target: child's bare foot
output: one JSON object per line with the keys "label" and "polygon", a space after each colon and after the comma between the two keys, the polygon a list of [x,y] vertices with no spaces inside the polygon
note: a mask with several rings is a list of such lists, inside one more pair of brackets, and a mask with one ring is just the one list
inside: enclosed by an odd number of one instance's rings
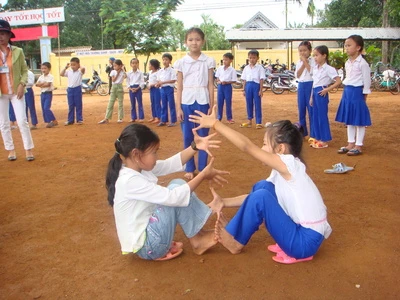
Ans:
{"label": "child's bare foot", "polygon": [[192,180],[194,177],[194,172],[188,172],[184,175],[184,179],[185,178],[188,180]]}
{"label": "child's bare foot", "polygon": [[209,249],[218,243],[218,242],[215,238],[213,230],[202,230],[204,229],[200,230],[198,234],[191,238],[190,237],[190,242],[193,250],[195,254],[200,255],[201,255]]}
{"label": "child's bare foot", "polygon": [[227,223],[227,221],[223,215],[221,214],[220,218],[219,219],[216,224],[215,235],[218,241],[219,242],[227,249],[233,254],[239,254],[242,250],[244,246],[234,239],[234,238],[230,233],[226,231],[225,227]]}

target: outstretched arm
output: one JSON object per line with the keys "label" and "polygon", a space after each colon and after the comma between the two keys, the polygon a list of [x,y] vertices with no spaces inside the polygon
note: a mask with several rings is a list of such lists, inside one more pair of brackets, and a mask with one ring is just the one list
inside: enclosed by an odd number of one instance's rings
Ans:
{"label": "outstretched arm", "polygon": [[214,128],[216,131],[224,136],[240,150],[249,154],[258,160],[276,170],[285,178],[290,178],[290,175],[285,164],[282,161],[277,154],[270,153],[263,150],[251,142],[247,137],[225,125],[216,119],[216,106],[214,106],[213,110],[211,115],[206,115],[199,111],[194,111],[199,115],[190,115],[189,118],[190,121],[201,125],[194,130],[198,130],[200,128]]}

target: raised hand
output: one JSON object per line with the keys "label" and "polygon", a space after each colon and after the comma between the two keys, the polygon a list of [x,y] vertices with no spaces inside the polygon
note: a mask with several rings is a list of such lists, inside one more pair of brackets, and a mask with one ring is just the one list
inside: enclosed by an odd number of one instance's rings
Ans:
{"label": "raised hand", "polygon": [[194,137],[194,141],[196,145],[196,147],[200,150],[206,151],[211,157],[213,157],[212,153],[209,150],[209,148],[217,148],[221,147],[218,145],[222,142],[218,140],[211,140],[213,137],[217,135],[217,133],[214,133],[205,137],[203,137],[199,136],[196,130],[197,129],[192,129],[192,130]]}
{"label": "raised hand", "polygon": [[201,128],[209,128],[213,127],[213,126],[217,120],[216,115],[216,109],[217,109],[216,105],[213,106],[211,114],[207,115],[205,114],[200,111],[195,110],[195,113],[198,115],[189,115],[189,121],[200,125],[195,129],[197,130]]}
{"label": "raised hand", "polygon": [[222,198],[216,193],[213,187],[210,187],[210,190],[213,196],[213,200],[209,203],[207,204],[211,209],[213,212],[217,213],[219,219],[220,213],[221,212],[224,205]]}
{"label": "raised hand", "polygon": [[221,175],[228,175],[231,173],[227,171],[218,170],[213,167],[214,162],[215,158],[213,157],[211,157],[209,164],[201,171],[205,176],[205,178],[218,184],[219,185],[223,186],[223,184],[229,182]]}

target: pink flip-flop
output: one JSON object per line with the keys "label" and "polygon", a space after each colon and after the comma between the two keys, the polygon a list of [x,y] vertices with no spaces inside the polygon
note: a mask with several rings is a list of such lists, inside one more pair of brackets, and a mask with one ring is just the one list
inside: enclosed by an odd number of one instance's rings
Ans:
{"label": "pink flip-flop", "polygon": [[277,245],[279,244],[275,244],[273,245],[269,245],[267,248],[270,252],[277,253],[284,251]]}
{"label": "pink flip-flop", "polygon": [[285,256],[283,252],[282,253],[278,253],[276,256],[272,257],[273,260],[279,263],[286,264],[293,264],[295,263],[309,261],[313,259],[313,256],[301,259],[296,259],[293,257],[287,256],[286,254]]}
{"label": "pink flip-flop", "polygon": [[[157,261],[163,261],[172,259],[177,257],[183,253],[183,249],[182,248],[178,249],[173,249],[171,248],[167,254],[163,257],[154,260]],[[177,251],[174,251],[175,250]]]}

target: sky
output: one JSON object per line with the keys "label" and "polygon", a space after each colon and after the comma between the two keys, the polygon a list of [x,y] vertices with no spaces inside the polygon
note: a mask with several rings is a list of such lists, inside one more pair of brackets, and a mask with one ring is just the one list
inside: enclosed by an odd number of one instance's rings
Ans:
{"label": "sky", "polygon": [[[243,24],[253,17],[259,11],[263,13],[267,18],[280,28],[285,28],[285,0],[252,0],[248,1],[244,0],[185,0],[172,15],[176,19],[183,21],[186,29],[202,23],[201,14],[209,15],[216,24],[221,25],[227,30],[238,24]],[[291,0],[288,0],[288,24],[298,24],[302,23],[311,25],[311,18],[307,16],[307,10],[308,0],[302,0],[302,5],[295,3]],[[322,9],[333,0],[313,0],[317,9]],[[317,22],[314,18],[314,24]]]}

